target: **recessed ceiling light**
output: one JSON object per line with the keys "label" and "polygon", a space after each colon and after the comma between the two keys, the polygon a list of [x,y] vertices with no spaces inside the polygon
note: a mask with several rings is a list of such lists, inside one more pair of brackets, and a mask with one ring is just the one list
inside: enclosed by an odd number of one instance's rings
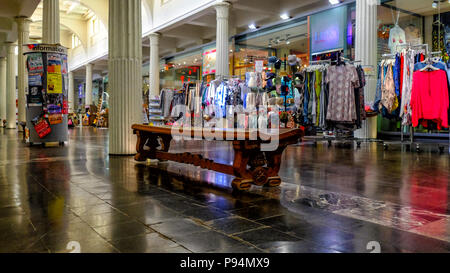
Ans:
{"label": "recessed ceiling light", "polygon": [[282,14],[280,16],[281,19],[286,20],[292,18],[286,13]]}
{"label": "recessed ceiling light", "polygon": [[330,4],[335,5],[341,3],[341,0],[329,0]]}
{"label": "recessed ceiling light", "polygon": [[249,29],[253,30],[257,29],[256,25],[255,24],[251,24],[247,27],[249,27]]}

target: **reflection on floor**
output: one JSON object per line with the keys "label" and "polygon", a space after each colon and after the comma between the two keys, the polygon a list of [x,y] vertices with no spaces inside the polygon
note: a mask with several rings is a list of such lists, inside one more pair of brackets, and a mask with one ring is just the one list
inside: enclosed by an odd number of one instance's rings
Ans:
{"label": "reflection on floor", "polygon": [[[109,157],[107,130],[76,128],[70,132],[70,143],[65,147],[46,148],[25,146],[14,131],[0,129],[0,252],[69,252],[79,244],[81,252],[370,252],[369,242],[379,242],[382,252],[450,252],[449,185],[450,175],[449,156],[426,151],[420,154],[393,150],[386,151],[376,144],[363,144],[361,149],[345,149],[304,144],[288,147],[280,174],[283,179],[282,187],[271,189],[254,187],[249,193],[233,192],[229,187],[233,177],[177,163],[164,163],[138,164],[130,157]],[[230,163],[232,150],[228,145],[214,142],[187,142],[173,145],[173,149],[202,151],[205,155],[219,162]]]}

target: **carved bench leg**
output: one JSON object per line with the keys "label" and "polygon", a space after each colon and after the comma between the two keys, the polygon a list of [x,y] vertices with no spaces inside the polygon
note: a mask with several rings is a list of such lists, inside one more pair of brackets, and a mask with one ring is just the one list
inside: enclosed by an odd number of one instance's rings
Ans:
{"label": "carved bench leg", "polygon": [[144,150],[144,146],[146,145],[149,138],[149,134],[144,133],[140,131],[135,131],[135,133],[137,137],[137,142],[136,147],[137,153],[134,158],[135,158],[136,161],[140,161],[140,162],[148,160],[147,159],[148,153],[149,152]]}
{"label": "carved bench leg", "polygon": [[280,146],[276,151],[270,152],[265,152],[267,162],[267,166],[268,170],[267,173],[268,177],[266,186],[272,187],[276,187],[280,185],[281,183],[281,179],[278,174],[280,169],[281,163],[282,155],[287,146],[283,145],[280,145]]}
{"label": "carved bench leg", "polygon": [[253,184],[253,180],[249,179],[244,179],[236,178],[232,181],[232,185],[233,189],[242,190],[248,190],[250,189],[252,184]]}
{"label": "carved bench leg", "polygon": [[252,174],[248,171],[247,167],[249,160],[249,153],[242,149],[240,142],[234,142],[234,150],[235,154],[234,157],[233,170],[236,177],[233,181],[232,185],[234,189],[242,190],[246,190],[250,189],[250,188],[253,183],[253,178]]}
{"label": "carved bench leg", "polygon": [[[170,135],[164,135],[160,137],[161,139],[161,151],[165,152],[169,152],[170,148],[171,140],[172,140],[172,136]],[[166,162],[169,160],[165,160],[161,159],[158,161],[162,162]]]}

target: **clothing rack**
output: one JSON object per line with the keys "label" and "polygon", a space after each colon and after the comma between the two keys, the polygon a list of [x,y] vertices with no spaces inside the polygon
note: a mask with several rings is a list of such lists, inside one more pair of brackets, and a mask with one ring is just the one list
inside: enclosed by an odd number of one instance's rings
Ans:
{"label": "clothing rack", "polygon": [[[400,145],[406,145],[407,150],[411,150],[412,147],[415,146],[415,150],[420,153],[421,149],[420,143],[416,142],[415,135],[415,129],[412,125],[406,126],[401,125],[401,140]],[[407,44],[397,45],[396,49],[399,47],[406,47],[406,49],[424,49],[424,54],[426,57],[428,59],[436,55],[441,55],[442,53],[441,51],[429,52],[429,45],[427,44],[412,45],[409,43]],[[396,54],[383,54],[382,56],[383,60],[397,57]],[[405,127],[409,127],[409,142],[405,142]],[[397,144],[396,142],[392,142],[385,141],[383,144],[386,151],[390,144]],[[439,147],[439,151],[442,153],[445,147],[441,144],[438,143]],[[449,135],[449,154],[450,152],[450,133]],[[429,144],[435,144],[434,142]],[[424,143],[427,144],[429,143]]]}
{"label": "clothing rack", "polygon": [[[351,148],[356,143],[356,148],[360,148],[362,143],[380,142],[382,141],[371,139],[367,139],[367,140],[354,137],[354,135],[348,135],[348,131],[352,132],[352,130],[342,129],[336,129],[333,136],[318,136],[320,135],[312,136],[308,136],[304,139],[313,142],[314,147],[320,142],[327,142],[330,148],[335,141],[338,145],[338,147]],[[325,64],[333,65],[333,61],[337,64],[343,64],[348,63],[353,65],[358,63],[362,63],[362,60],[356,60],[354,61],[345,57],[339,55],[336,60],[326,59],[328,60],[311,61],[310,64],[312,66],[316,65]],[[374,68],[374,65],[366,65],[365,67]],[[320,128],[317,132],[323,132]],[[361,67],[364,67],[362,64]]]}
{"label": "clothing rack", "polygon": [[330,64],[331,66],[331,60],[329,59],[325,60],[311,61],[310,62],[309,61],[310,65],[325,64]]}

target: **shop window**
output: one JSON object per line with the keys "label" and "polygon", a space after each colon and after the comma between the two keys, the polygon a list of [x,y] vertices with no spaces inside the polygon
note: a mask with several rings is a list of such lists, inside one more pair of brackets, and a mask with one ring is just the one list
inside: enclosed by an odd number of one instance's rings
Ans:
{"label": "shop window", "polygon": [[76,48],[81,45],[81,42],[79,38],[74,34],[72,34],[72,48]]}
{"label": "shop window", "polygon": [[[420,62],[429,57],[439,58],[441,62],[448,64],[449,59],[448,54],[450,47],[450,3],[444,1],[394,0],[396,1],[381,1],[377,11],[378,20],[377,45],[378,63],[384,62],[395,59],[395,54],[399,54],[406,50],[413,50],[415,55],[414,62]],[[410,130],[409,126],[402,126],[402,119],[399,117],[401,109],[397,108],[389,114],[384,109],[378,120],[378,132],[382,138],[398,135],[402,132],[408,133]],[[437,126],[428,124],[427,128],[420,125],[415,130],[416,137],[439,137],[435,133],[447,131],[445,130],[437,130]],[[400,97],[399,104],[400,104],[406,98]],[[373,97],[367,100],[373,100]]]}
{"label": "shop window", "polygon": [[93,34],[97,34],[99,32],[100,28],[99,21],[97,17],[95,15],[92,20],[92,32]]}

